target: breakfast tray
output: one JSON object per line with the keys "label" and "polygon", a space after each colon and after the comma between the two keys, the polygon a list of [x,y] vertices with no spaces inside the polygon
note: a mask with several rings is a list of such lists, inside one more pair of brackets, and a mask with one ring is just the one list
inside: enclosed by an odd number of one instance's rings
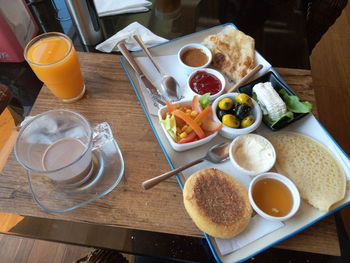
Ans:
{"label": "breakfast tray", "polygon": [[[219,250],[215,238],[203,233],[217,262],[242,262],[288,238],[294,235],[315,223],[325,217],[350,204],[350,191],[346,190],[346,195],[340,204],[327,213],[319,211],[303,201],[296,216],[289,220],[284,222],[284,226],[228,254],[222,255]],[[212,146],[219,143],[229,141],[229,140],[219,135],[206,144],[190,150],[182,152],[178,152],[174,151],[167,139],[159,123],[158,116],[149,111],[144,94],[141,90],[141,86],[137,76],[125,58],[122,56],[120,61],[127,75],[138,98],[148,120],[171,168],[174,169],[188,163],[205,155],[206,151]],[[317,140],[327,147],[334,155],[342,166],[349,181],[350,177],[350,159],[312,114],[308,115],[283,129],[283,131],[295,131],[309,136]],[[186,44],[191,43],[201,43],[206,36],[217,33],[227,26],[231,26],[237,28],[232,24],[225,24],[202,31],[198,32],[157,45],[151,48],[151,52],[156,58],[163,56],[176,55],[180,48]],[[189,169],[176,178],[182,190],[187,176],[192,172],[204,168],[202,163]],[[273,132],[267,128],[263,123],[255,132],[264,135]],[[146,56],[143,52],[137,51],[132,53],[135,58],[140,60]],[[283,80],[273,68],[267,69],[274,72],[285,84]],[[210,167],[218,167],[213,165]],[[242,184],[247,187],[244,183]]]}

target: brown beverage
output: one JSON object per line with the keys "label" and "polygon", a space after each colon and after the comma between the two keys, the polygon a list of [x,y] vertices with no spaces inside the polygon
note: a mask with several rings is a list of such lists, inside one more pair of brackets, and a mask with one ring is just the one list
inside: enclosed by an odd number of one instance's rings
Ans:
{"label": "brown beverage", "polygon": [[[45,170],[50,171],[64,167],[72,163],[82,156],[86,149],[86,147],[80,140],[73,138],[63,138],[51,144],[47,149],[43,155],[42,160],[42,165]],[[77,167],[73,166],[63,173],[60,173],[58,180],[67,183],[73,181],[77,181],[83,179],[86,173],[84,173],[89,167],[90,161],[88,160],[85,162],[83,162],[83,167],[81,166]],[[82,157],[86,159],[86,156]]]}

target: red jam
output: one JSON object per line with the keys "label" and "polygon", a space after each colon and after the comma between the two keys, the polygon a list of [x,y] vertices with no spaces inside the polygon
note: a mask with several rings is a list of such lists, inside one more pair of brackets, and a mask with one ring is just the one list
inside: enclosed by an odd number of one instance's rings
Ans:
{"label": "red jam", "polygon": [[189,81],[190,87],[194,92],[200,95],[207,94],[205,93],[210,93],[210,95],[213,95],[217,93],[221,90],[222,86],[220,81],[215,75],[208,73],[204,71],[199,71],[193,75]]}

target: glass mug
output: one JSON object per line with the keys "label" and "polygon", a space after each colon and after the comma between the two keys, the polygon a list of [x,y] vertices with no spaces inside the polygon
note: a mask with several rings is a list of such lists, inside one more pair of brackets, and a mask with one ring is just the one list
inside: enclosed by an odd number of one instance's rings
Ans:
{"label": "glass mug", "polygon": [[50,89],[53,94],[67,103],[74,102],[82,98],[85,92],[85,86],[78,58],[72,42],[69,37],[61,33],[55,32],[51,32],[49,33],[45,33],[34,38],[28,43],[24,51],[24,57],[38,78]]}
{"label": "glass mug", "polygon": [[79,185],[85,182],[91,174],[93,169],[92,155],[92,151],[101,147],[104,143],[114,139],[108,124],[104,123],[98,125],[93,129],[86,118],[80,114],[72,111],[59,109],[61,110],[53,110],[37,115],[30,120],[21,128],[16,141],[14,149],[15,155],[18,161],[28,172],[46,176],[53,180],[58,184],[71,185]]}

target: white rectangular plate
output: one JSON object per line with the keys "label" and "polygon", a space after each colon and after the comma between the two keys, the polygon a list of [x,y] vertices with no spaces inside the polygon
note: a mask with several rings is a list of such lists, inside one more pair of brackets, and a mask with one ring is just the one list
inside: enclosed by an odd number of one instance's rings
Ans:
{"label": "white rectangular plate", "polygon": [[[328,213],[322,212],[312,207],[303,201],[299,211],[296,216],[284,223],[285,225],[277,230],[268,234],[233,252],[225,255],[221,255],[218,249],[214,238],[204,234],[215,257],[218,262],[237,262],[244,261],[274,245],[294,235],[334,212],[350,204],[350,191],[347,190],[345,198],[338,206]],[[181,166],[188,163],[188,160],[193,160],[204,156],[208,148],[216,144],[228,140],[218,135],[208,143],[197,148],[182,152],[177,152],[173,150],[166,137],[159,123],[157,116],[151,115],[146,106],[144,97],[137,76],[125,59],[122,56],[121,61],[122,65],[130,81],[141,104],[159,143],[169,163],[172,168]],[[311,113],[300,120],[288,126],[282,130],[294,131],[299,132],[314,138],[325,145],[336,157],[343,167],[348,179],[350,178],[350,159],[329,134],[315,118]],[[211,34],[215,34],[222,30],[224,26],[235,26],[232,24],[225,24],[164,43],[151,48],[151,51],[154,56],[167,56],[177,54],[178,50],[184,45],[190,43],[200,43],[207,36]],[[178,181],[182,189],[185,178],[194,171],[204,168],[207,164],[203,163],[191,168],[184,172],[184,176],[178,177]],[[271,132],[263,123],[256,132],[260,134],[265,134]],[[134,57],[144,57],[143,52],[133,52]]]}

